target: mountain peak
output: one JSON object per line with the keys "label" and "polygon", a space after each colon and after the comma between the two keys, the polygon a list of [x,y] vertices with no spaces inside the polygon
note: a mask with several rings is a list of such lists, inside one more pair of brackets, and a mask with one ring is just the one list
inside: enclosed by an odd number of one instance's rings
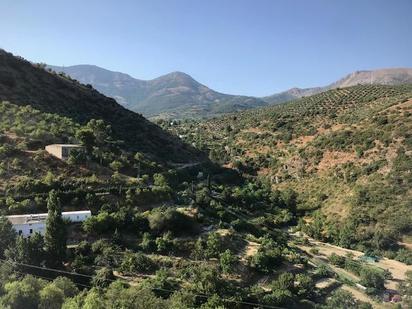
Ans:
{"label": "mountain peak", "polygon": [[354,86],[359,84],[363,85],[368,84],[391,85],[412,84],[412,68],[383,68],[385,69],[367,70],[360,70],[352,72],[341,79],[333,83],[323,87],[303,88],[292,88],[286,91],[263,98],[263,99],[270,104],[275,104],[293,100],[301,97],[316,94],[331,89]]}
{"label": "mountain peak", "polygon": [[58,72],[63,72],[84,84],[91,84],[94,88],[108,96],[114,98],[118,102],[129,109],[143,114],[146,116],[157,117],[174,118],[193,117],[197,118],[214,116],[218,114],[237,111],[267,105],[263,100],[256,98],[224,94],[217,92],[198,82],[189,75],[180,71],[175,71],[161,76],[151,80],[144,80],[136,79],[124,73],[114,72],[96,66],[88,65],[78,65],[80,66],[60,67],[49,66],[54,70]]}

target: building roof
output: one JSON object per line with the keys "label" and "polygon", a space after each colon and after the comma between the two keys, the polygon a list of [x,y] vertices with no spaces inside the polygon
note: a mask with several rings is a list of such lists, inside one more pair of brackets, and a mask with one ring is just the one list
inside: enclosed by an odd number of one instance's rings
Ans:
{"label": "building roof", "polygon": [[82,145],[78,144],[51,144],[49,145],[48,145],[45,147],[50,146],[66,147],[76,148],[79,148],[84,147]]}
{"label": "building roof", "polygon": [[[48,214],[46,213],[43,213],[39,214],[31,214],[15,215],[7,216],[8,220],[14,225],[19,224],[30,224],[44,222],[47,218]],[[62,216],[78,215],[83,214],[91,214],[91,210],[82,210],[80,211],[79,211],[62,212]]]}
{"label": "building roof", "polygon": [[62,212],[62,215],[67,215],[82,214],[91,214],[91,211],[89,210],[79,210],[81,211],[76,211]]}
{"label": "building roof", "polygon": [[47,214],[34,214],[32,215],[19,215],[7,216],[8,220],[14,225],[19,224],[30,224],[43,222],[46,220],[47,216]]}

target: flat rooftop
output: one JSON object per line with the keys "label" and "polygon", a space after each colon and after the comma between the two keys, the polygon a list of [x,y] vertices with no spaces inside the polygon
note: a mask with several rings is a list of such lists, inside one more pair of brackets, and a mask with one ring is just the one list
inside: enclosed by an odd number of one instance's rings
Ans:
{"label": "flat rooftop", "polygon": [[76,147],[78,148],[83,147],[82,145],[78,144],[51,144],[46,146],[51,146],[66,147],[70,147],[74,148]]}
{"label": "flat rooftop", "polygon": [[[14,225],[17,224],[29,224],[44,222],[47,218],[48,214],[46,213],[43,213],[39,214],[33,214],[13,215],[7,216],[8,220]],[[78,215],[85,214],[91,214],[91,210],[82,210],[80,211],[79,211],[62,212],[62,216]]]}

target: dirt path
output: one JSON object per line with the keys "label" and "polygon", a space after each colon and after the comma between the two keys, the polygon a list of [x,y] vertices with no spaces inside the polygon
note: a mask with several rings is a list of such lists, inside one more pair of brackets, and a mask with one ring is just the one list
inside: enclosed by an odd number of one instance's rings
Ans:
{"label": "dirt path", "polygon": [[[398,282],[405,280],[406,276],[405,273],[408,271],[412,271],[412,265],[407,265],[398,261],[390,259],[385,258],[381,258],[378,262],[368,263],[369,265],[377,267],[388,270],[392,275],[393,279],[386,282],[385,286],[390,289],[397,289]],[[309,253],[309,250],[315,248],[319,250],[319,255],[322,255],[328,257],[333,253],[341,256],[345,256],[348,254],[352,254],[356,260],[357,259],[365,254],[359,251],[353,250],[348,249],[325,243],[315,240],[311,238],[307,238],[309,241],[309,246],[301,245],[297,246],[301,249]]]}
{"label": "dirt path", "polygon": [[360,301],[369,303],[371,304],[373,308],[378,309],[391,308],[382,303],[379,303],[374,300],[370,297],[358,290],[357,289],[347,285],[343,285],[341,288],[353,294],[354,298]]}
{"label": "dirt path", "polygon": [[245,249],[245,255],[246,259],[248,257],[254,256],[257,252],[260,245],[260,244],[255,242],[249,241]]}
{"label": "dirt path", "polygon": [[193,167],[198,166],[204,163],[205,162],[194,162],[190,163],[169,163],[178,170],[182,170],[184,169]]}
{"label": "dirt path", "polygon": [[407,248],[407,249],[412,250],[412,244],[410,243],[402,242],[398,242],[398,244]]}

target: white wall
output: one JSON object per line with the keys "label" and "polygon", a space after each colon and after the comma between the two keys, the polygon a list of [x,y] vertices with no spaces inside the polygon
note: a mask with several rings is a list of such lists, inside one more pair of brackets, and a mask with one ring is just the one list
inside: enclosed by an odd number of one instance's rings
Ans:
{"label": "white wall", "polygon": [[32,223],[20,224],[13,225],[13,227],[16,231],[18,235],[23,235],[21,236],[27,237],[35,234],[36,232],[42,234],[40,235],[44,235],[45,231],[45,222],[36,222]]}
{"label": "white wall", "polygon": [[87,218],[91,217],[91,212],[72,213],[64,213],[64,211],[62,214],[62,218],[69,221],[74,223],[78,222],[82,222],[86,220]]}
{"label": "white wall", "polygon": [[[37,232],[44,236],[46,225],[46,220],[40,221],[35,221],[19,224],[13,224],[13,228],[15,229],[17,233],[26,237],[33,235]],[[91,217],[91,211],[82,211],[80,212],[62,212],[62,218],[69,221],[73,223],[84,222],[87,218]]]}

